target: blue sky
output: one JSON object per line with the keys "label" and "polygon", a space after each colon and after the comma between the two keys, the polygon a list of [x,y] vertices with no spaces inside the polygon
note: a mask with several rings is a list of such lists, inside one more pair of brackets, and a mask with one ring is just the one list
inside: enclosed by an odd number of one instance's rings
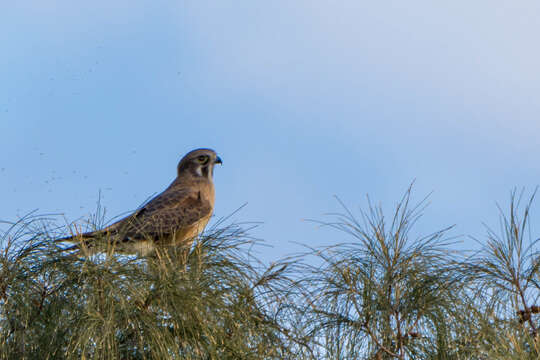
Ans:
{"label": "blue sky", "polygon": [[[390,209],[415,178],[414,199],[420,199],[432,191],[431,204],[417,230],[425,232],[456,224],[454,235],[484,236],[483,221],[497,228],[496,202],[505,205],[513,187],[533,189],[539,180],[540,50],[538,46],[540,4],[536,1],[371,2],[339,1],[212,2],[208,1],[37,1],[1,3],[0,40],[0,183],[2,190],[0,219],[11,220],[34,209],[44,212],[62,212],[70,222],[94,212],[99,190],[110,217],[138,207],[146,198],[164,189],[174,178],[176,164],[183,154],[196,147],[214,147],[225,162],[216,172],[216,217],[226,216],[247,201],[247,207],[234,217],[239,221],[264,221],[253,233],[273,246],[262,255],[272,260],[300,249],[293,241],[316,246],[350,240],[342,235],[301,219],[328,219],[322,214],[339,210],[336,194],[355,212],[366,205],[365,194]],[[463,236],[464,247],[472,247],[474,242]]]}

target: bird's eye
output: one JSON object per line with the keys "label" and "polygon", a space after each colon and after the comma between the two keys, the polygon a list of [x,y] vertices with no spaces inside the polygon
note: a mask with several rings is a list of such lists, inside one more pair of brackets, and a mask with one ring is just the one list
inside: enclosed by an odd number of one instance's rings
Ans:
{"label": "bird's eye", "polygon": [[198,162],[204,165],[205,164],[208,162],[209,158],[207,155],[202,155],[197,158]]}

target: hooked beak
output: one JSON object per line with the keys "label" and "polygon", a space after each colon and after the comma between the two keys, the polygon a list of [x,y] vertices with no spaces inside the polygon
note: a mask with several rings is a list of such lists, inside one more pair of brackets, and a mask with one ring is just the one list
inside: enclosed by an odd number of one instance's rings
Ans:
{"label": "hooked beak", "polygon": [[216,158],[214,162],[214,164],[222,164],[222,159],[218,156],[216,156]]}

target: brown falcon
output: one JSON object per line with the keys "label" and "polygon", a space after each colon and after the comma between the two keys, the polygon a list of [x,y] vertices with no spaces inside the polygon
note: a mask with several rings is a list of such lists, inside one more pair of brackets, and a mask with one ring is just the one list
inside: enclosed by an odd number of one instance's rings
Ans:
{"label": "brown falcon", "polygon": [[125,253],[136,253],[147,254],[153,251],[156,247],[173,245],[189,247],[197,235],[201,233],[211,217],[213,211],[215,195],[213,180],[213,173],[214,165],[223,163],[214,150],[208,149],[196,149],[185,155],[178,164],[176,179],[162,192],[132,214],[100,230],[79,234],[58,240],[77,243],[76,248],[84,247],[92,250],[101,241],[109,242],[116,252]]}

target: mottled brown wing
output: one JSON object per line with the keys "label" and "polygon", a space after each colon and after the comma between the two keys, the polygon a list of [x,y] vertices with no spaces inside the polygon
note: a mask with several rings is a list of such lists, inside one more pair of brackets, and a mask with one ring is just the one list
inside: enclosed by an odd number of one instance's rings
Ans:
{"label": "mottled brown wing", "polygon": [[100,233],[107,233],[114,236],[116,241],[130,241],[145,238],[157,239],[164,236],[169,235],[181,229],[195,224],[200,220],[211,215],[212,207],[210,203],[206,200],[202,199],[199,192],[187,189],[177,189],[175,190],[170,190],[156,197],[147,204],[132,215],[115,223],[108,227],[100,231]]}

